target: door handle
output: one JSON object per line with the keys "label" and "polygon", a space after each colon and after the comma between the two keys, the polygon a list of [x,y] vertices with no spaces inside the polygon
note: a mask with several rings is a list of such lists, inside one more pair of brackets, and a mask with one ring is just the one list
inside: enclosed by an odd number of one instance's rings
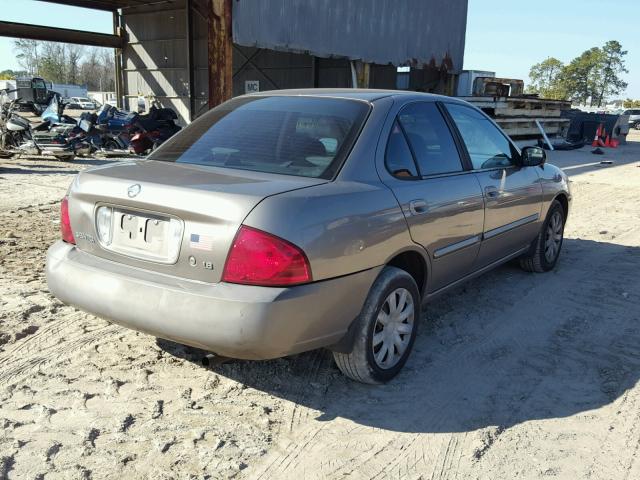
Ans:
{"label": "door handle", "polygon": [[497,198],[501,195],[500,194],[499,190],[494,186],[489,186],[485,187],[485,193],[487,197],[492,198]]}
{"label": "door handle", "polygon": [[419,215],[427,213],[428,209],[427,202],[421,199],[417,199],[410,202],[409,203],[409,209],[412,215]]}

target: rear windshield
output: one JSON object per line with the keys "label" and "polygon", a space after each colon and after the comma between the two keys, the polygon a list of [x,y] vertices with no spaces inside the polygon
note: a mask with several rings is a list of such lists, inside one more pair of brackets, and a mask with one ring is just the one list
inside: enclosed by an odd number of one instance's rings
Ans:
{"label": "rear windshield", "polygon": [[150,160],[167,161],[318,178],[332,178],[339,169],[352,146],[368,114],[370,107],[367,103],[355,100],[315,97],[304,97],[273,96],[269,97],[245,97],[231,100],[205,114],[169,140],[149,156]]}

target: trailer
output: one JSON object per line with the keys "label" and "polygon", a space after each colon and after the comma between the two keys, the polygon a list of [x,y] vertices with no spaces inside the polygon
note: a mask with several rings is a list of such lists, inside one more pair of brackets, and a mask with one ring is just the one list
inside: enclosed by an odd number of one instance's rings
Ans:
{"label": "trailer", "polygon": [[62,98],[67,99],[73,97],[87,97],[87,87],[73,84],[63,84],[51,83],[49,87],[51,91],[58,93]]}

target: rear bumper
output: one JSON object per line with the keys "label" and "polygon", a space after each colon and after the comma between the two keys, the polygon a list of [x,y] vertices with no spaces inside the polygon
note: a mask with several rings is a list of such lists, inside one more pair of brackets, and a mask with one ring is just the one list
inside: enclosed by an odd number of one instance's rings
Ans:
{"label": "rear bumper", "polygon": [[369,290],[381,267],[339,278],[290,288],[268,288],[221,283],[208,284],[155,273],[112,262],[80,251],[73,246],[60,241],[51,246],[47,254],[46,273],[50,291],[63,302],[127,327],[159,337],[211,351],[229,357],[249,359],[269,359],[331,345],[339,341],[360,312]]}

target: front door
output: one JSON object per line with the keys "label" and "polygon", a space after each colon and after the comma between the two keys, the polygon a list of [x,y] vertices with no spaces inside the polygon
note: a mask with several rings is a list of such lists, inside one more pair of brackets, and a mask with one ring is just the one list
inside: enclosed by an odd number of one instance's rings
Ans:
{"label": "front door", "polygon": [[476,268],[481,268],[527,246],[535,237],[541,226],[542,189],[536,167],[523,167],[519,165],[519,154],[517,150],[502,132],[483,113],[464,105],[447,103],[446,107],[459,131],[485,198],[485,216],[482,243],[476,264]]}
{"label": "front door", "polygon": [[473,173],[464,170],[460,156],[450,131],[437,105],[432,102],[417,102],[406,105],[399,113],[393,123],[385,150],[385,172],[389,175],[382,175],[383,181],[392,189],[402,208],[413,240],[424,247],[430,256],[431,270],[427,291],[431,293],[461,278],[470,272],[478,254],[482,233],[484,214],[483,196],[477,179]]}

